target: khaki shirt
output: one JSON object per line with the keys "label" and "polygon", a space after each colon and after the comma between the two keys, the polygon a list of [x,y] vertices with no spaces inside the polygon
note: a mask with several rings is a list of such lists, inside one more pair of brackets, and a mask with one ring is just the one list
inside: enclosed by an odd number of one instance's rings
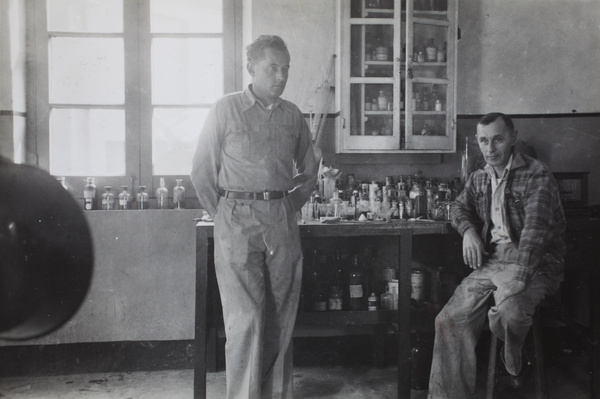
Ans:
{"label": "khaki shirt", "polygon": [[269,109],[263,106],[253,94],[250,85],[245,91],[227,95],[217,102],[210,112],[198,140],[198,146],[194,157],[191,178],[202,206],[214,217],[219,199],[219,190],[251,192],[276,191],[290,191],[289,199],[295,211],[299,210],[309,197],[315,186],[318,168],[318,161],[315,156],[310,131],[302,113],[293,103],[279,98]]}

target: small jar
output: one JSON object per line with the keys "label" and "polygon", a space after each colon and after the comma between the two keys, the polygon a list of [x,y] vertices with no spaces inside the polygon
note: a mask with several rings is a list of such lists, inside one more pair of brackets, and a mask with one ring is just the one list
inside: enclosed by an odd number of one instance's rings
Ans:
{"label": "small jar", "polygon": [[440,100],[438,98],[435,102],[435,111],[442,111],[442,104]]}
{"label": "small jar", "polygon": [[375,293],[371,293],[371,294],[368,298],[368,311],[376,311],[378,310],[377,301],[377,295],[376,297]]}
{"label": "small jar", "polygon": [[86,180],[86,184],[84,188],[84,210],[92,210],[96,209],[96,190],[95,179],[92,177],[88,177]]}
{"label": "small jar", "polygon": [[121,187],[121,191],[118,196],[119,205],[119,209],[124,210],[126,210],[130,208],[132,197],[131,193],[128,190],[128,186],[124,185],[122,186]]}

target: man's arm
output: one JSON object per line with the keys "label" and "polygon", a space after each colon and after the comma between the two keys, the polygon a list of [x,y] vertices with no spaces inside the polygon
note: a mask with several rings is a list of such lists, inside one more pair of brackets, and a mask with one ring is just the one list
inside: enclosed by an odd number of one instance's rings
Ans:
{"label": "man's arm", "polygon": [[218,177],[221,159],[221,145],[219,137],[220,121],[217,114],[217,106],[214,106],[209,113],[207,119],[199,136],[196,152],[193,161],[192,171],[190,176],[199,200],[201,204],[212,218],[216,215],[219,198]]}
{"label": "man's arm", "polygon": [[[513,200],[512,206],[522,206],[524,214],[524,224],[521,232],[518,249],[517,270],[515,279],[526,283],[531,277],[539,266],[542,259],[558,233],[564,230],[564,220],[556,220],[555,209],[560,203],[560,196],[558,187],[550,171],[545,170],[529,177],[525,194],[522,199],[517,198]],[[519,200],[523,204],[518,204]]]}
{"label": "man's arm", "polygon": [[484,255],[488,255],[485,250],[483,241],[477,231],[476,222],[478,219],[475,202],[474,177],[475,173],[472,173],[466,183],[464,189],[451,204],[450,213],[452,225],[463,237],[463,262],[474,270],[482,266]]}
{"label": "man's arm", "polygon": [[314,188],[317,180],[318,166],[319,159],[315,156],[315,148],[312,143],[311,133],[304,119],[300,131],[296,153],[294,154],[297,173],[294,177],[295,188],[291,192],[289,197],[292,205],[295,211],[299,211],[308,199]]}

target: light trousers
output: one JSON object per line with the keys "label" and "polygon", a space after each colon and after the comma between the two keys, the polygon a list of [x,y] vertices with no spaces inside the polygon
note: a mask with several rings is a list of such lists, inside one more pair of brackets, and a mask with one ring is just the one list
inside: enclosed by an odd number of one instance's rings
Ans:
{"label": "light trousers", "polygon": [[226,365],[227,399],[267,399],[292,398],[293,352],[291,343],[300,293],[302,277],[302,255],[299,231],[294,212],[287,198],[268,201],[253,201],[221,198],[215,218],[214,238],[215,244],[215,269],[222,303],[226,338]]}
{"label": "light trousers", "polygon": [[503,351],[507,371],[513,375],[518,375],[521,370],[521,350],[532,322],[532,317],[539,302],[546,296],[554,294],[560,286],[560,279],[545,274],[542,270],[535,273],[528,283],[524,291],[507,299],[499,306],[490,306],[490,299],[497,287],[508,281],[512,280],[517,256],[517,250],[514,244],[499,244],[483,266],[475,270],[461,282],[454,294],[435,319],[435,337],[433,357],[429,385],[428,399],[467,399],[475,397],[476,385],[476,358],[475,347],[483,329],[487,314],[491,332],[504,342]]}

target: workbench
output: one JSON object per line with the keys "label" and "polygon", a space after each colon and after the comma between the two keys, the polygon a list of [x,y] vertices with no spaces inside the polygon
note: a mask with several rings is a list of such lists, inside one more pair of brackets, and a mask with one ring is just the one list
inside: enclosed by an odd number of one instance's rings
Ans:
{"label": "workbench", "polygon": [[[449,221],[409,221],[399,220],[390,222],[378,221],[342,221],[333,223],[307,222],[299,225],[302,239],[319,238],[327,239],[350,237],[391,237],[392,250],[395,254],[393,262],[397,262],[399,286],[397,311],[351,311],[313,313],[308,317],[300,314],[296,323],[318,324],[323,323],[331,324],[390,323],[397,324],[398,359],[398,398],[410,398],[410,353],[411,315],[410,309],[411,289],[411,272],[413,235],[441,235],[450,233]],[[196,283],[195,328],[194,399],[204,399],[206,395],[207,328],[209,323],[208,312],[209,272],[211,255],[209,251],[213,243],[213,223],[199,222],[196,227]]]}

